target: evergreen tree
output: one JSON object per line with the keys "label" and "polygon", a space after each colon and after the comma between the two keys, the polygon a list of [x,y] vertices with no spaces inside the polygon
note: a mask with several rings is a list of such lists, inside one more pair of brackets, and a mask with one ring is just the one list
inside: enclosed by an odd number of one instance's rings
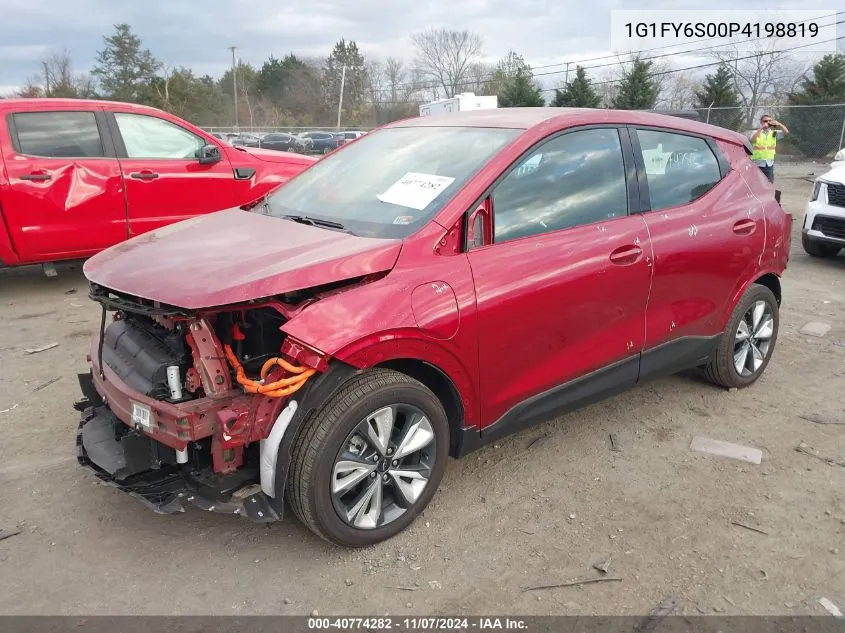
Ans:
{"label": "evergreen tree", "polygon": [[[256,88],[260,94],[268,99],[276,107],[296,118],[320,100],[320,81],[319,70],[307,64],[291,53],[280,60],[270,57],[263,65],[256,76]],[[345,98],[349,94],[344,86]]]}
{"label": "evergreen tree", "polygon": [[97,53],[97,63],[92,72],[99,82],[103,95],[111,99],[127,102],[139,102],[142,96],[150,93],[144,88],[151,83],[160,64],[148,49],[141,49],[141,39],[131,32],[131,27],[125,23],[115,25],[115,34],[104,38],[105,47]]}
{"label": "evergreen tree", "polygon": [[742,126],[744,118],[744,112],[741,106],[741,98],[736,88],[733,74],[729,66],[723,63],[718,66],[716,73],[706,75],[703,85],[694,91],[695,98],[694,105],[703,120],[707,121],[711,124],[738,131]]}
{"label": "evergreen tree", "polygon": [[[784,121],[790,129],[789,141],[806,155],[814,157],[822,157],[839,149],[839,137],[841,123],[845,117],[845,105],[838,106],[791,108]],[[804,76],[800,91],[790,94],[788,98],[789,105],[814,106],[845,103],[845,54],[826,54],[813,68],[811,77]]]}
{"label": "evergreen tree", "polygon": [[154,78],[145,89],[140,99],[144,102],[201,125],[215,124],[230,120],[231,99],[227,99],[214,79],[209,76],[196,77],[190,69],[180,67]]}
{"label": "evergreen tree", "polygon": [[576,67],[574,79],[562,89],[556,89],[554,98],[551,105],[555,107],[567,107],[598,108],[601,102],[601,98],[594,90],[584,68],[580,65]]}
{"label": "evergreen tree", "polygon": [[659,86],[650,73],[652,66],[652,62],[635,57],[632,61],[630,69],[624,72],[619,86],[619,90],[613,101],[613,107],[618,109],[637,110],[647,110],[653,108],[659,96]]}
{"label": "evergreen tree", "polygon": [[[343,82],[343,111],[342,120],[351,123],[357,120],[361,115],[360,110],[363,104],[368,86],[367,71],[364,58],[354,41],[347,42],[342,39],[335,46],[332,52],[324,62],[322,82],[324,106],[327,112],[336,114],[341,92],[341,86]],[[342,74],[345,66],[345,80]]]}
{"label": "evergreen tree", "polygon": [[499,107],[541,107],[545,104],[540,88],[533,79],[533,72],[530,65],[526,63],[522,56],[511,50],[498,64],[496,70],[484,89],[485,94],[497,94]]}

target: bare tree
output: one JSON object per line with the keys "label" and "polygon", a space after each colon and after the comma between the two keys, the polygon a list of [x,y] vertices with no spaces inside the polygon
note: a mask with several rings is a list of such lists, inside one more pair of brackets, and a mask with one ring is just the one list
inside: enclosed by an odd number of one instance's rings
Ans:
{"label": "bare tree", "polygon": [[429,81],[435,97],[442,91],[445,97],[450,98],[461,92],[469,76],[470,68],[480,53],[483,41],[479,35],[466,29],[458,31],[441,28],[433,28],[412,35],[412,42],[415,48],[415,67],[421,76]]}
{"label": "bare tree", "polygon": [[758,109],[764,106],[774,105],[779,96],[786,94],[795,87],[808,67],[791,57],[788,53],[777,48],[777,42],[773,40],[754,43],[751,52],[744,52],[734,46],[719,50],[711,53],[716,60],[726,63],[733,72],[735,86],[740,95],[746,110],[746,126],[751,128],[754,124]]}
{"label": "bare tree", "polygon": [[495,65],[482,62],[476,62],[471,65],[469,69],[464,91],[469,91],[478,94],[483,94],[488,86],[490,80],[496,69]]}
{"label": "bare tree", "polygon": [[156,84],[155,89],[163,103],[164,110],[170,111],[171,104],[170,101],[170,83],[172,71],[170,65],[165,63],[162,63],[160,68],[163,80],[161,84]]}
{"label": "bare tree", "polygon": [[607,108],[611,107],[617,95],[618,91],[619,82],[609,78],[595,82],[594,89],[601,99],[601,106]]}
{"label": "bare tree", "polygon": [[389,99],[385,64],[378,60],[371,59],[366,61],[367,93],[367,97],[370,103],[370,112],[373,120],[377,124],[382,121],[385,106],[389,106]]}
{"label": "bare tree", "polygon": [[412,74],[401,60],[393,58],[388,58],[383,61],[377,60],[367,61],[368,91],[369,99],[371,103],[371,123],[378,125],[417,113],[416,108],[417,83],[412,78]]}
{"label": "bare tree", "polygon": [[688,73],[678,72],[667,75],[664,75],[665,79],[662,83],[661,95],[657,105],[673,110],[687,110],[693,108],[695,94],[694,94],[697,84]]}
{"label": "bare tree", "polygon": [[67,49],[59,52],[54,51],[40,61],[41,72],[28,80],[27,93],[34,93],[33,88],[37,86],[41,88],[41,95],[49,97],[84,98],[92,97],[94,93],[94,82],[89,74],[73,74],[71,57]]}
{"label": "bare tree", "polygon": [[409,96],[415,89],[412,82],[409,82],[410,77],[407,69],[402,61],[391,57],[389,57],[385,60],[383,68],[385,85],[388,91],[390,103],[394,105],[398,103],[407,101]]}

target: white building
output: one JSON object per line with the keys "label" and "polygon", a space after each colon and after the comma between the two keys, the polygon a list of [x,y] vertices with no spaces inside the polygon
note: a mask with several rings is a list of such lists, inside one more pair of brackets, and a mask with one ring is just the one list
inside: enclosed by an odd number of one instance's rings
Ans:
{"label": "white building", "polygon": [[498,107],[497,96],[476,96],[473,92],[462,93],[452,98],[435,101],[424,105],[420,105],[419,110],[420,116],[427,116],[472,110],[495,109]]}

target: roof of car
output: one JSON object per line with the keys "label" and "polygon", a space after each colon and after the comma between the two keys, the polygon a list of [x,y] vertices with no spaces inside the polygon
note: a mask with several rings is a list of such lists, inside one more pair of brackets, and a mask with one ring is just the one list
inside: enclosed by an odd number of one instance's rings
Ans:
{"label": "roof of car", "polygon": [[660,127],[701,134],[738,144],[745,144],[746,138],[739,133],[723,128],[679,117],[641,111],[602,109],[537,107],[531,108],[502,108],[470,111],[404,119],[390,124],[384,127],[481,127],[527,129],[546,124],[550,130],[560,129],[577,125],[602,124],[627,124]]}
{"label": "roof of car", "polygon": [[54,98],[43,97],[39,98],[18,98],[0,99],[0,108],[7,109],[13,108],[26,110],[33,109],[40,109],[40,106],[56,107],[60,108],[75,107],[91,108],[105,106],[110,106],[126,110],[142,112],[152,112],[161,113],[159,109],[147,106],[123,102],[103,100],[86,99]]}

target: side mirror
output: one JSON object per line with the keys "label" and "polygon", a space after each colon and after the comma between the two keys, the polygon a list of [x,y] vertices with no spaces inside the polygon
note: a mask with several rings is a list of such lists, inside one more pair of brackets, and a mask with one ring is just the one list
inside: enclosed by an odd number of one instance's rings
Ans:
{"label": "side mirror", "polygon": [[200,165],[207,165],[214,164],[220,161],[221,159],[219,148],[215,145],[207,144],[202,147],[196,152],[196,156]]}
{"label": "side mirror", "polygon": [[467,231],[466,250],[470,250],[483,246],[488,245],[492,243],[492,234],[491,199],[489,198],[483,202],[469,215],[467,225]]}

